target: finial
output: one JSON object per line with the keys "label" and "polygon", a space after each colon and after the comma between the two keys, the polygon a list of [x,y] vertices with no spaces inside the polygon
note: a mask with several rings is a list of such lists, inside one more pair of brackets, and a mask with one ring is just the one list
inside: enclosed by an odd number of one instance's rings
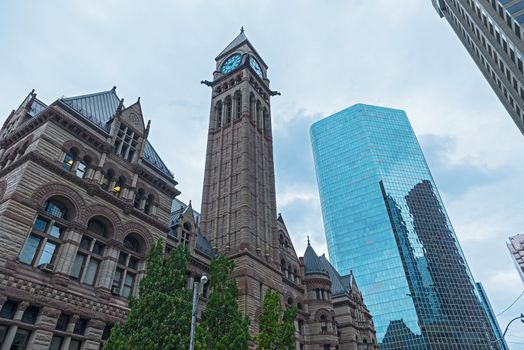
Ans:
{"label": "finial", "polygon": [[113,85],[112,91],[116,91],[116,88],[118,87],[114,86]]}
{"label": "finial", "polygon": [[140,103],[140,97],[139,95],[137,102]]}
{"label": "finial", "polygon": [[309,247],[310,245],[310,238],[308,234],[307,239],[307,243]]}
{"label": "finial", "polygon": [[241,28],[240,32],[243,33],[244,33],[244,28],[242,25]]}

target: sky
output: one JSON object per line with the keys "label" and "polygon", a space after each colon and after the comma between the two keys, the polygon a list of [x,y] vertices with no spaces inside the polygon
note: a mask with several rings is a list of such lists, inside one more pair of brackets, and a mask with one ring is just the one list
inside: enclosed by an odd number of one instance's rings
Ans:
{"label": "sky", "polygon": [[[309,136],[309,127],[313,122],[356,103],[365,103],[405,109],[421,145],[473,274],[485,286],[496,314],[505,309],[524,289],[506,247],[508,236],[524,232],[524,217],[520,206],[524,197],[524,139],[448,24],[438,17],[429,0],[375,0],[292,0],[150,1],[134,2],[119,0],[65,1],[26,1],[2,0],[0,8],[0,123],[34,87],[40,100],[50,103],[62,96],[72,96],[107,90],[116,85],[118,94],[128,106],[140,97],[145,118],[153,120],[149,139],[175,176],[182,194],[179,199],[200,207],[211,90],[199,82],[205,79],[211,80],[216,56],[244,27],[248,38],[268,65],[271,88],[283,94],[272,98],[272,111],[278,211],[282,213],[299,255],[305,250],[307,235],[318,253],[327,253]],[[524,349],[524,324],[513,323],[508,336],[510,349]],[[524,310],[524,297],[498,318],[502,327]]]}

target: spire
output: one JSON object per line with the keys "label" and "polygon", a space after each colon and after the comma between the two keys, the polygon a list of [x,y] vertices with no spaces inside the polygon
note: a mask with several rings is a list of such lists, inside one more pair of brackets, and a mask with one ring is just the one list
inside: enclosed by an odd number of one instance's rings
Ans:
{"label": "spire", "polygon": [[309,243],[309,236],[308,238],[308,245],[304,254],[303,260],[304,260],[304,270],[306,274],[313,273],[318,273],[328,275],[328,274],[321,261],[321,260],[316,253]]}
{"label": "spire", "polygon": [[245,35],[243,27],[241,27],[241,31],[240,32],[237,36],[216,58],[216,60],[220,59],[220,58],[244,43],[249,41]]}
{"label": "spire", "polygon": [[307,245],[310,246],[311,246],[310,243],[310,238],[308,234],[307,239]]}

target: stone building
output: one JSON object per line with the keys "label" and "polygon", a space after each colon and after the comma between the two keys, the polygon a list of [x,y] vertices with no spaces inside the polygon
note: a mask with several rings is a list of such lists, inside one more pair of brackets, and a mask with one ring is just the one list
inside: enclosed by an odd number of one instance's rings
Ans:
{"label": "stone building", "polygon": [[510,237],[508,243],[507,241],[507,246],[515,264],[517,270],[524,284],[524,234],[517,234],[517,235]]}
{"label": "stone building", "polygon": [[282,293],[282,305],[296,304],[298,311],[296,324],[297,350],[356,349],[376,349],[375,330],[353,276],[340,276],[323,256],[318,257],[310,245],[302,258],[298,259],[282,216],[276,214],[270,109],[269,98],[276,93],[270,90],[266,65],[242,32],[218,57],[213,82],[205,82],[213,91],[203,196],[202,215],[175,198],[179,193],[173,176],[148,140],[150,122],[145,123],[139,100],[126,107],[114,89],[83,96],[63,97],[48,105],[38,99],[34,91],[7,118],[0,133],[0,350],[17,349],[99,349],[108,336],[112,325],[125,319],[127,312],[127,297],[138,294],[137,286],[144,272],[144,255],[155,241],[164,239],[166,252],[179,244],[187,246],[191,254],[188,270],[188,287],[208,269],[210,260],[218,252],[227,254],[236,261],[235,273],[241,292],[241,309],[251,320],[252,332],[256,333],[263,294],[269,287]]}

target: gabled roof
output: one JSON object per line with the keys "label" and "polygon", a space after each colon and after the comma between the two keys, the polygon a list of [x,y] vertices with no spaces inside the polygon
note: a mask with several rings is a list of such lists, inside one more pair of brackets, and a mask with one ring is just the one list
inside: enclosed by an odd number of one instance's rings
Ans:
{"label": "gabled roof", "polygon": [[175,178],[171,172],[167,167],[155,150],[151,144],[147,140],[144,147],[143,160],[153,167],[161,171],[165,175],[171,178]]}
{"label": "gabled roof", "polygon": [[[79,115],[96,126],[102,131],[109,134],[111,128],[111,124],[116,114],[121,101],[116,94],[116,86],[110,90],[92,94],[70,97],[62,97],[57,102],[62,104],[71,109]],[[150,143],[146,140],[143,153],[143,160],[151,167],[159,171],[166,176],[172,179],[174,177]],[[135,104],[128,108],[137,105]]]}
{"label": "gabled roof", "polygon": [[29,109],[28,114],[31,118],[35,116],[48,107],[41,101],[36,98],[35,98]]}
{"label": "gabled roof", "polygon": [[120,101],[116,93],[116,87],[114,87],[110,90],[97,93],[72,97],[64,97],[58,100],[69,107],[102,130],[109,134],[110,128],[110,123],[114,117],[118,108]]}
{"label": "gabled roof", "polygon": [[[187,205],[181,201],[175,198],[173,201],[170,222],[170,226],[172,227],[178,224],[181,218],[190,211],[191,211],[197,225],[199,224],[200,214],[192,208],[191,203]],[[216,254],[207,238],[202,234],[199,227],[197,227],[196,232],[196,242],[195,249],[202,254],[212,259]]]}
{"label": "gabled roof", "polygon": [[195,249],[206,256],[210,258],[212,258],[216,256],[216,254],[212,247],[210,243],[201,232],[199,228],[198,227],[196,234],[196,244]]}
{"label": "gabled roof", "polygon": [[308,245],[304,254],[303,260],[304,262],[304,268],[305,274],[313,274],[313,273],[329,275],[322,263],[320,259],[311,246],[308,241]]}

